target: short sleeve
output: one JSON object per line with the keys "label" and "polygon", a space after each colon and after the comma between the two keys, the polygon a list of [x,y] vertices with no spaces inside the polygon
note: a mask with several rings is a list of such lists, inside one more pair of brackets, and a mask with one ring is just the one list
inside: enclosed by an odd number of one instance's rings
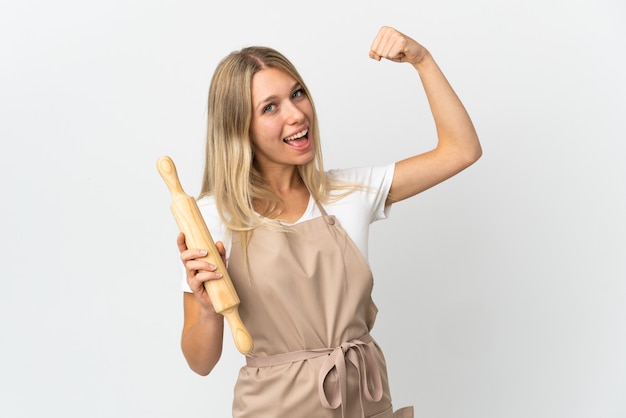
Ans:
{"label": "short sleeve", "polygon": [[388,165],[354,168],[339,170],[333,170],[329,171],[329,176],[335,179],[352,183],[357,183],[363,185],[365,189],[356,192],[356,196],[348,197],[348,201],[358,201],[370,209],[370,223],[387,218],[389,214],[390,207],[385,205],[393,181],[393,177],[395,170],[395,164],[388,164]]}
{"label": "short sleeve", "polygon": [[335,216],[352,239],[359,248],[367,260],[368,254],[369,227],[372,222],[388,218],[390,207],[386,202],[393,179],[396,164],[389,164],[380,166],[364,167],[329,171],[329,177],[341,181],[360,184],[364,187],[355,191],[337,201],[323,206],[328,213]]}

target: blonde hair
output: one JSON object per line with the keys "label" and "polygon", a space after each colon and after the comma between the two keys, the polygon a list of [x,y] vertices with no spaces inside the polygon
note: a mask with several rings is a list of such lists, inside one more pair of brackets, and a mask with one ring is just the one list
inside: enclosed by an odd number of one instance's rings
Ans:
{"label": "blonde hair", "polygon": [[[341,182],[331,181],[324,172],[316,111],[309,91],[301,77],[291,62],[276,50],[266,47],[255,46],[245,48],[231,53],[220,62],[212,78],[209,90],[205,164],[200,197],[213,194],[220,217],[229,230],[249,232],[264,222],[264,218],[255,213],[252,202],[256,200],[266,202],[270,214],[279,215],[282,209],[282,201],[270,191],[260,173],[255,167],[252,144],[249,131],[252,117],[251,87],[253,75],[265,68],[275,68],[283,71],[293,77],[300,85],[311,102],[313,117],[309,129],[309,134],[315,149],[315,157],[309,162],[298,167],[300,176],[315,200],[320,203],[329,203],[350,192],[354,187]],[[344,193],[330,193],[344,188]]]}

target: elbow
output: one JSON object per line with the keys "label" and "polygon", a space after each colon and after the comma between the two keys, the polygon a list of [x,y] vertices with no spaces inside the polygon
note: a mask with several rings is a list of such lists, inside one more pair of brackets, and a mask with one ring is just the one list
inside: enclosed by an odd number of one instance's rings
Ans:
{"label": "elbow", "polygon": [[464,169],[472,165],[480,159],[483,154],[483,150],[477,137],[475,141],[472,146],[467,148],[463,154],[463,159]]}
{"label": "elbow", "polygon": [[471,161],[470,165],[475,163],[476,162],[482,157],[483,153],[482,147],[481,147],[480,143],[478,143],[475,148],[473,152],[471,157]]}
{"label": "elbow", "polygon": [[471,150],[466,150],[462,153],[458,153],[454,159],[453,164],[455,168],[455,173],[457,173],[464,170],[472,165],[480,159],[482,155],[482,150],[479,146],[475,149]]}
{"label": "elbow", "polygon": [[189,368],[195,373],[201,376],[205,376],[209,375],[216,365],[221,357],[221,346],[214,350],[209,351],[197,350],[186,350],[183,344],[183,355]]}
{"label": "elbow", "polygon": [[194,362],[189,359],[187,359],[188,366],[193,372],[201,376],[208,376],[214,368],[218,361],[212,361]]}
{"label": "elbow", "polygon": [[209,375],[213,368],[214,367],[209,368],[205,368],[195,367],[191,365],[189,365],[191,370],[197,374],[201,376],[205,377]]}
{"label": "elbow", "polygon": [[462,171],[477,162],[482,156],[483,152],[478,136],[474,133],[465,137],[459,138],[454,141],[446,142],[446,145],[441,144],[438,148],[444,156],[444,161],[447,160],[456,170],[456,172]]}

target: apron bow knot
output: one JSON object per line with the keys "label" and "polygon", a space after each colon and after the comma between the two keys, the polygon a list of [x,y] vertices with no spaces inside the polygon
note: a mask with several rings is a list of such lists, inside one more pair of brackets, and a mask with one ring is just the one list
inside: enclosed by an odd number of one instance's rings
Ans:
{"label": "apron bow knot", "polygon": [[[331,409],[335,409],[341,406],[343,417],[345,410],[345,403],[347,396],[347,378],[346,367],[349,363],[356,368],[359,380],[359,391],[361,407],[361,416],[364,417],[363,396],[369,401],[376,402],[382,398],[382,383],[373,348],[361,339],[356,339],[349,342],[345,342],[331,352],[321,367],[318,380],[318,389],[322,406]],[[335,377],[335,383],[329,398],[324,388],[324,384],[331,374]]]}

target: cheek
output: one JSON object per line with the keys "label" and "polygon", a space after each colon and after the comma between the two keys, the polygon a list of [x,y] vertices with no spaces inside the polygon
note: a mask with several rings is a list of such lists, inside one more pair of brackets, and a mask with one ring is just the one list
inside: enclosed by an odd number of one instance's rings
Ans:
{"label": "cheek", "polygon": [[280,124],[275,121],[258,121],[251,126],[250,132],[251,138],[254,142],[258,143],[263,142],[270,141],[276,137],[280,136],[282,128]]}
{"label": "cheek", "polygon": [[258,122],[253,121],[250,126],[249,133],[250,138],[253,144],[257,143],[259,137],[259,133],[262,132],[262,131],[259,126]]}

